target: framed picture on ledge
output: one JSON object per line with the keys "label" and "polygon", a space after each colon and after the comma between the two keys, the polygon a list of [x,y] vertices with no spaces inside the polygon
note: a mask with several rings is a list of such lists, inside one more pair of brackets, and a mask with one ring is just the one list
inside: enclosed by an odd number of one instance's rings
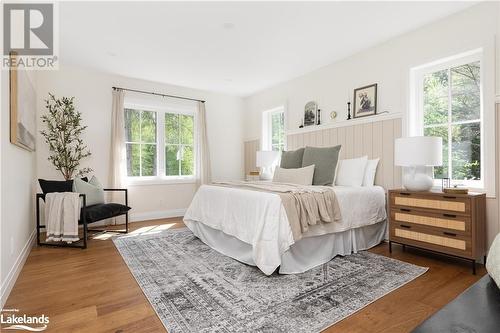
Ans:
{"label": "framed picture on ledge", "polygon": [[374,84],[366,86],[354,90],[354,104],[353,117],[356,118],[367,116],[375,115],[377,112],[377,84]]}
{"label": "framed picture on ledge", "polygon": [[317,117],[318,107],[317,103],[313,101],[310,101],[305,105],[304,110],[304,121],[303,126],[308,126],[315,125]]}

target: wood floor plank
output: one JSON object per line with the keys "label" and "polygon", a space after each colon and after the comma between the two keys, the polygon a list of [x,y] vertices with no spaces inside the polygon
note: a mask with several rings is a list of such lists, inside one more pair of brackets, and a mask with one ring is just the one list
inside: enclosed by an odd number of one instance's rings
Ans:
{"label": "wood floor plank", "polygon": [[[50,318],[49,329],[45,332],[116,332],[165,332],[165,329],[112,242],[106,235],[99,235],[90,241],[87,250],[41,247],[33,248],[4,308],[16,308],[29,315],[39,315],[44,314]],[[383,243],[369,251],[418,265],[429,267],[429,272],[371,304],[353,315],[326,329],[327,333],[342,332],[409,332],[421,322],[438,310],[485,274],[484,266],[479,265],[477,275],[472,275],[469,264],[457,260],[413,249],[402,250],[401,246],[393,245],[393,253],[389,254],[387,244]],[[184,227],[179,218],[133,223],[131,227],[133,233],[170,228]]]}

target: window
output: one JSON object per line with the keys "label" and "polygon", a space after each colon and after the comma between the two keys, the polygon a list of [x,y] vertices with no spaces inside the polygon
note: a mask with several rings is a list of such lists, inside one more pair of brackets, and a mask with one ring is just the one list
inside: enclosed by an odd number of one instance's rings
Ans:
{"label": "window", "polygon": [[129,181],[141,183],[165,181],[193,181],[195,174],[195,144],[195,117],[194,108],[180,108],[159,106],[155,104],[146,106],[132,103],[126,104],[125,116],[127,175]]}
{"label": "window", "polygon": [[483,147],[481,91],[481,62],[478,54],[443,63],[423,70],[417,76],[417,86],[419,98],[417,112],[420,118],[417,123],[421,124],[421,133],[426,136],[438,136],[443,138],[443,166],[434,168],[434,179],[451,178],[454,184],[461,184],[482,189],[484,183],[483,170]]}
{"label": "window", "polygon": [[263,149],[266,150],[283,151],[286,147],[285,134],[285,130],[284,111],[283,106],[275,109],[270,110],[263,113]]}

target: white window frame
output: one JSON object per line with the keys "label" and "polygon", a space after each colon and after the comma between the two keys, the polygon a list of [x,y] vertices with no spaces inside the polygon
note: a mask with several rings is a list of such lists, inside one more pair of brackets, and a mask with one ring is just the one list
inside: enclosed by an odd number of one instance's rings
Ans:
{"label": "white window frame", "polygon": [[[485,128],[484,105],[484,72],[483,53],[481,49],[463,53],[459,55],[440,60],[432,63],[412,68],[410,72],[410,110],[408,120],[408,136],[422,136],[424,132],[424,116],[423,105],[424,96],[423,87],[424,75],[474,62],[480,62],[480,75],[481,79],[480,86],[480,129],[481,135],[480,139],[481,145],[480,149],[481,161],[480,180],[455,180],[451,179],[454,184],[462,184],[469,188],[481,191],[485,191],[485,168],[486,164],[485,153]],[[448,136],[452,125],[463,123],[469,123],[472,121],[467,121],[451,122],[451,106],[449,102],[448,109],[448,122],[442,125],[448,125]],[[442,179],[434,179],[434,187],[437,189],[442,187]],[[448,160],[451,164],[451,147],[448,148]],[[452,144],[451,140],[448,144]]]}
{"label": "white window frame", "polygon": [[[155,103],[150,104],[146,103],[130,102],[124,102],[124,109],[133,109],[156,112],[157,121],[156,125],[157,131],[156,141],[157,151],[157,176],[130,176],[126,175],[126,180],[128,185],[150,185],[173,184],[190,184],[196,182],[198,167],[198,155],[197,157],[198,145],[197,113],[194,107],[186,107],[181,105],[177,106],[160,106]],[[165,155],[165,114],[167,113],[190,115],[194,117],[194,140],[193,144],[194,156],[194,170],[193,175],[187,176],[166,176],[165,163],[166,162]]]}
{"label": "white window frame", "polygon": [[283,141],[284,150],[286,150],[287,145],[286,124],[286,114],[284,106],[280,106],[263,112],[262,120],[262,141],[261,150],[272,150],[272,116],[276,114],[282,113],[284,121],[283,130],[284,134]]}

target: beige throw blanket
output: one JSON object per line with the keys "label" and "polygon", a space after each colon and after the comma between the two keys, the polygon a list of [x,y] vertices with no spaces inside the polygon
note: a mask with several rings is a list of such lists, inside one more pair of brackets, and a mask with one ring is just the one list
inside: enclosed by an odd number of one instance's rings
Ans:
{"label": "beige throw blanket", "polygon": [[55,193],[47,193],[45,200],[45,224],[47,229],[46,238],[47,241],[64,241],[68,243],[79,241],[78,230],[78,222],[80,211],[80,206],[79,193],[73,192],[67,192],[61,193],[57,192]]}
{"label": "beige throw blanket", "polygon": [[267,192],[275,193],[279,195],[285,210],[292,232],[295,241],[302,238],[303,233],[307,232],[310,226],[322,223],[330,223],[341,220],[340,211],[337,199],[332,187],[328,186],[308,186],[285,183],[263,182],[248,182],[236,181],[234,182],[216,182],[211,185],[246,189]]}

